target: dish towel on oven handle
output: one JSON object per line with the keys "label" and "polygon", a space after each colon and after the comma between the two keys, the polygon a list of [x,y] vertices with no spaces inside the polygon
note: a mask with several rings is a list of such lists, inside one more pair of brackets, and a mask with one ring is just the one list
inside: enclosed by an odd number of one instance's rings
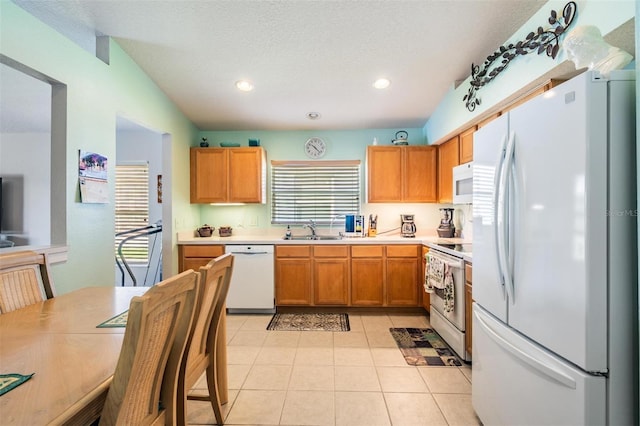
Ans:
{"label": "dish towel on oven handle", "polygon": [[452,270],[453,268],[446,264],[446,268],[444,282],[444,294],[443,301],[444,303],[443,308],[445,314],[449,314],[453,312],[454,308],[455,294],[455,290],[454,279]]}
{"label": "dish towel on oven handle", "polygon": [[425,281],[424,286],[425,292],[429,293],[433,293],[437,289],[445,289],[444,277],[445,279],[445,269],[448,265],[442,260],[432,256],[427,256],[428,264],[426,269],[425,267]]}

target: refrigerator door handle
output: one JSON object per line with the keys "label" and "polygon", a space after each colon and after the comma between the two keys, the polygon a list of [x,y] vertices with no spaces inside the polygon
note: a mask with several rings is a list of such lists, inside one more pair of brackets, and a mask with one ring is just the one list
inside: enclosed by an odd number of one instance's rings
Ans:
{"label": "refrigerator door handle", "polygon": [[473,314],[478,322],[478,324],[492,340],[502,348],[529,365],[533,368],[559,383],[571,389],[576,389],[576,381],[571,377],[549,366],[527,353],[516,347],[509,342],[497,332],[488,324],[484,320],[481,313],[474,309]]}
{"label": "refrigerator door handle", "polygon": [[497,211],[502,213],[502,217],[498,216],[497,228],[498,238],[497,243],[499,263],[500,268],[509,300],[513,305],[514,301],[514,292],[512,275],[509,266],[509,261],[507,252],[508,230],[508,223],[507,219],[510,211],[510,204],[506,199],[510,180],[515,143],[515,134],[511,131],[507,142],[504,159],[502,163],[502,169],[500,173],[500,181],[498,189],[498,200]]}
{"label": "refrigerator door handle", "polygon": [[497,262],[498,269],[500,276],[500,282],[502,289],[503,299],[505,295],[505,283],[503,273],[503,268],[501,263],[500,248],[499,221],[499,206],[501,202],[501,194],[500,187],[502,174],[504,170],[503,164],[504,165],[507,141],[507,135],[505,134],[502,139],[500,153],[497,163],[496,173],[494,179],[494,189],[493,207],[494,205],[493,214],[494,231],[495,251],[495,258]]}

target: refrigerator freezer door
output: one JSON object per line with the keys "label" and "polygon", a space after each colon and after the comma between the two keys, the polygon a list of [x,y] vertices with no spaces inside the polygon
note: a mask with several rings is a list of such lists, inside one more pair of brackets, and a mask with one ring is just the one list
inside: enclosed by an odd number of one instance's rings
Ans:
{"label": "refrigerator freezer door", "polygon": [[473,351],[474,357],[472,391],[472,402],[475,410],[485,425],[554,425],[606,425],[606,379],[601,376],[591,376],[569,364],[520,335],[491,316],[474,303],[473,310]]}
{"label": "refrigerator freezer door", "polygon": [[607,125],[607,83],[603,81],[592,83],[586,74],[571,80],[509,112],[509,126],[515,137],[513,195],[510,206],[515,222],[511,223],[510,233],[513,244],[513,268],[514,296],[508,303],[508,324],[536,342],[587,371],[607,372],[607,274],[607,182],[608,178]]}
{"label": "refrigerator freezer door", "polygon": [[474,133],[473,207],[473,220],[474,274],[473,299],[494,315],[503,321],[507,322],[507,312],[506,295],[498,263],[498,248],[496,244],[497,232],[497,212],[495,205],[497,198],[497,185],[500,169],[503,159],[503,151],[506,146],[508,131],[508,115],[496,119]]}

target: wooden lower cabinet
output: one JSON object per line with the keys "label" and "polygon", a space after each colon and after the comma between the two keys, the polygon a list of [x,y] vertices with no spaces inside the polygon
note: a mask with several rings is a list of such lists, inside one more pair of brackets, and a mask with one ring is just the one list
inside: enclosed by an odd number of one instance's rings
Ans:
{"label": "wooden lower cabinet", "polygon": [[415,245],[390,245],[386,247],[386,271],[385,275],[386,287],[386,302],[387,306],[418,306],[418,275],[421,265],[419,262],[419,253],[421,253],[421,246]]}
{"label": "wooden lower cabinet", "polygon": [[314,296],[313,301],[315,305],[347,305],[349,301],[349,247],[345,245],[333,246],[322,246],[313,246],[313,278],[312,283]]}
{"label": "wooden lower cabinet", "polygon": [[276,246],[275,251],[276,256],[275,269],[275,283],[276,305],[311,305],[311,247],[307,245],[305,246]]}
{"label": "wooden lower cabinet", "polygon": [[179,272],[182,272],[191,269],[198,271],[200,267],[204,266],[211,260],[224,254],[224,245],[178,245],[179,259]]}
{"label": "wooden lower cabinet", "polygon": [[473,301],[472,296],[472,265],[469,263],[465,263],[465,333],[465,345],[466,351],[470,354],[472,354],[472,305]]}
{"label": "wooden lower cabinet", "polygon": [[426,256],[429,250],[429,247],[423,245],[422,250],[422,254],[421,259],[422,267],[420,277],[420,283],[418,288],[422,295],[422,305],[428,313],[430,311],[430,294],[424,291],[424,283],[426,271],[427,264],[426,263]]}
{"label": "wooden lower cabinet", "polygon": [[346,306],[417,307],[421,306],[420,292],[422,288],[420,255],[422,251],[422,245],[345,245],[307,245],[303,246],[291,245],[276,246],[276,263],[275,268],[276,290],[276,304],[282,306],[298,305],[303,306]]}
{"label": "wooden lower cabinet", "polygon": [[384,302],[384,246],[380,245],[355,245],[351,247],[351,305],[356,306],[383,306]]}

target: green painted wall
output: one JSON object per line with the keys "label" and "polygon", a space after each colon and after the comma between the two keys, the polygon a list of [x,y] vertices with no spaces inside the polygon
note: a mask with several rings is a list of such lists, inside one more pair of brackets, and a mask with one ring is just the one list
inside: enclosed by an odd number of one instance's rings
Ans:
{"label": "green painted wall", "polygon": [[[53,266],[53,275],[59,294],[88,285],[114,285],[113,250],[114,232],[114,168],[109,169],[110,204],[80,204],[78,196],[77,163],[79,149],[99,152],[115,162],[116,132],[116,116],[120,115],[166,135],[163,150],[166,175],[164,191],[166,203],[164,207],[165,233],[165,273],[177,272],[177,253],[172,225],[175,221],[194,227],[199,221],[198,208],[189,204],[189,177],[185,166],[189,161],[189,147],[197,136],[197,130],[141,69],[112,41],[110,47],[111,55],[110,66],[104,63],[9,1],[0,1],[0,54],[67,86],[66,150],[59,157],[61,161],[54,165],[58,173],[63,168],[62,176],[66,176],[66,183],[60,191],[66,210],[66,242],[69,250],[67,263]],[[64,212],[54,211],[52,216],[65,217]]]}
{"label": "green painted wall", "polygon": [[[425,137],[429,144],[438,143],[463,130],[512,95],[545,75],[567,59],[562,48],[554,61],[544,54],[539,55],[533,54],[517,58],[493,81],[477,92],[483,103],[473,112],[468,111],[463,100],[469,88],[470,77],[456,88],[451,88],[424,126]],[[596,25],[604,36],[635,17],[635,8],[634,1],[628,0],[577,0],[578,11],[570,29],[582,25]],[[526,35],[540,26],[547,27],[551,9],[561,13],[567,1],[552,0],[547,3],[504,44],[525,39]],[[487,52],[488,55],[494,52]]]}
{"label": "green painted wall", "polygon": [[[363,204],[367,202],[365,189],[366,171],[365,166],[366,146],[373,144],[373,139],[377,138],[379,145],[390,145],[396,134],[400,129],[366,129],[364,130],[329,131],[234,131],[230,132],[218,131],[202,131],[199,137],[207,137],[211,147],[218,147],[221,142],[234,142],[239,143],[243,146],[248,146],[248,138],[259,139],[267,154],[267,166],[271,160],[308,160],[304,153],[303,147],[306,140],[312,137],[322,137],[327,144],[327,153],[321,160],[358,160],[362,162],[361,175]],[[217,226],[222,225],[228,225],[240,232],[281,232],[281,227],[277,226],[271,227],[270,220],[270,207],[267,198],[267,203],[262,205],[226,206],[201,205],[201,222]],[[401,129],[408,133],[409,145],[424,145],[425,141],[420,128]],[[368,212],[367,208],[363,205],[363,213]],[[246,229],[237,229],[240,224]]]}

